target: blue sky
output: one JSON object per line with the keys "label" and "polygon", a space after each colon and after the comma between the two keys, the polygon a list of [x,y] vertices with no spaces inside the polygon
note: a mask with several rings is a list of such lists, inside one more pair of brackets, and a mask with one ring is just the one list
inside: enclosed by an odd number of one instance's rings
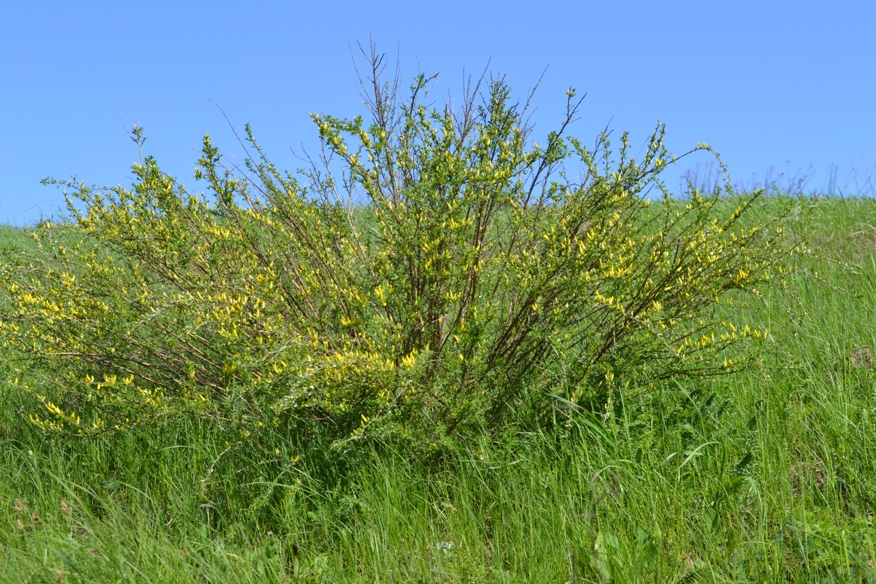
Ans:
{"label": "blue sky", "polygon": [[[573,133],[589,142],[607,123],[616,133],[629,129],[634,147],[642,146],[659,119],[667,124],[668,147],[679,154],[703,140],[720,151],[736,182],[762,182],[772,169],[773,179],[811,175],[807,189],[825,190],[835,165],[838,185],[847,194],[874,191],[863,183],[876,168],[876,3],[871,0],[825,2],[589,1],[491,2],[444,0],[440,2],[282,2],[236,1],[68,2],[32,0],[2,3],[0,22],[0,223],[23,225],[58,213],[64,204],[61,190],[38,183],[45,176],[103,185],[130,184],[130,166],[138,156],[122,125],[142,124],[148,137],[145,151],[192,190],[201,191],[191,176],[205,132],[234,160],[241,152],[216,104],[220,105],[238,130],[248,121],[271,157],[284,169],[299,166],[290,148],[313,148],[317,143],[309,112],[349,116],[365,112],[357,93],[350,48],[373,37],[379,49],[400,58],[405,80],[418,71],[441,74],[431,93],[438,100],[458,93],[462,71],[503,73],[522,98],[548,67],[535,100],[537,131],[548,132],[560,119],[568,86],[588,95]],[[689,159],[690,165],[707,164],[708,158]]]}

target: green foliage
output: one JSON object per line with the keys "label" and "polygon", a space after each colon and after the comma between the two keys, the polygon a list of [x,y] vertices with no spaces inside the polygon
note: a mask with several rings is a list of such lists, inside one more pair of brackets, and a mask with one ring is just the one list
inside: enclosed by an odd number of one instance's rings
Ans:
{"label": "green foliage", "polygon": [[[557,427],[502,438],[479,436],[434,467],[401,451],[348,444],[338,457],[318,435],[291,436],[274,427],[238,446],[239,428],[208,418],[177,417],[84,440],[45,434],[26,420],[31,404],[20,384],[36,387],[45,374],[16,360],[15,352],[0,352],[0,575],[8,582],[287,582],[873,582],[876,534],[872,514],[876,497],[876,428],[874,424],[876,324],[876,202],[872,199],[790,199],[769,197],[758,200],[742,220],[749,227],[785,214],[785,205],[794,204],[786,228],[792,238],[805,237],[814,252],[795,256],[787,289],[771,288],[760,297],[718,306],[715,317],[771,332],[759,351],[763,361],[725,376],[657,382],[642,413],[625,401],[617,416],[595,415],[579,407]],[[737,202],[726,200],[717,205],[731,213]],[[7,242],[17,247],[23,235],[16,231]]]}
{"label": "green foliage", "polygon": [[[729,372],[744,363],[745,352],[727,353],[729,346],[764,333],[717,319],[713,309],[737,291],[752,292],[778,274],[787,253],[778,224],[741,228],[739,221],[758,194],[739,200],[736,210],[719,213],[720,191],[705,195],[693,189],[683,201],[670,199],[658,177],[676,159],[665,150],[663,125],[652,134],[641,160],[632,159],[626,133],[616,158],[604,133],[592,150],[566,134],[580,104],[570,89],[565,119],[543,146],[531,141],[524,114],[501,78],[467,92],[460,110],[424,106],[428,77],[417,76],[406,101],[383,78],[380,58],[371,56],[370,122],[313,115],[323,146],[322,156],[296,176],[276,170],[246,129],[252,154],[243,169],[225,167],[219,151],[206,136],[195,177],[206,180],[212,196],[191,195],[149,156],[133,166],[134,188],[95,189],[72,183],[71,221],[35,229],[38,253],[8,254],[0,270],[0,281],[13,307],[0,320],[4,346],[37,363],[46,376],[28,390],[43,406],[31,419],[45,429],[86,436],[170,416],[197,416],[235,425],[243,441],[271,427],[316,432],[342,441],[369,435],[408,439],[426,450],[515,422],[530,428],[551,421],[556,405],[610,410],[618,392],[646,390],[664,378]],[[649,196],[661,190],[664,200],[652,203]],[[142,128],[131,136],[142,147]]]}

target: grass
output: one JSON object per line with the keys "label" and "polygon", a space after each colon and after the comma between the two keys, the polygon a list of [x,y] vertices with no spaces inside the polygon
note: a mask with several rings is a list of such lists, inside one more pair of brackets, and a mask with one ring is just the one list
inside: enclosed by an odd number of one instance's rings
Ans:
{"label": "grass", "polygon": [[[296,444],[266,431],[259,444],[238,440],[232,427],[217,427],[205,419],[162,424],[89,440],[51,441],[26,420],[33,406],[12,382],[29,374],[25,364],[0,359],[0,574],[10,582],[629,582],[876,582],[876,423],[876,199],[810,199],[801,202],[790,229],[806,238],[813,253],[800,258],[786,290],[775,290],[732,309],[736,320],[770,330],[760,366],[726,377],[697,381],[672,381],[608,416],[573,413],[553,432],[480,439],[435,469],[392,449],[329,451],[316,438]],[[0,244],[22,238],[19,230],[2,228]],[[765,200],[757,210],[763,216],[775,212],[776,199]]]}

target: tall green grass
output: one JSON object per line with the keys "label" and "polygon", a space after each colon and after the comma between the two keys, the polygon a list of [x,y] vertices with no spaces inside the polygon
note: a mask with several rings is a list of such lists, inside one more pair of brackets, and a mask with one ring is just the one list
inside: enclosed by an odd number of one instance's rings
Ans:
{"label": "tall green grass", "polygon": [[[315,435],[293,444],[268,428],[258,442],[242,440],[233,426],[217,426],[207,419],[151,425],[124,435],[50,442],[26,420],[34,405],[13,383],[27,378],[26,364],[0,359],[0,580],[15,582],[707,582],[876,582],[875,526],[876,484],[876,201],[868,199],[809,199],[800,202],[788,230],[807,241],[812,253],[797,258],[797,271],[788,277],[788,287],[726,309],[738,322],[771,330],[758,366],[726,377],[667,383],[648,395],[619,395],[620,406],[594,416],[558,401],[555,414],[562,422],[554,433],[483,437],[449,459],[428,465],[392,448],[331,450]],[[776,212],[780,199],[766,199],[757,210],[762,219]],[[0,242],[20,239],[20,231],[3,229]]]}

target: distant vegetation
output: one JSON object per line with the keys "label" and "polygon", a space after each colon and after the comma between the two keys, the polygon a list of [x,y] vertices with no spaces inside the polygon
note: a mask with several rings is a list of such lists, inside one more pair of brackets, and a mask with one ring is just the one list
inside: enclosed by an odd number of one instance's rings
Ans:
{"label": "distant vegetation", "polygon": [[[371,53],[366,77],[370,122],[313,116],[325,150],[296,176],[275,169],[246,128],[252,155],[244,169],[228,167],[208,137],[197,172],[209,185],[209,196],[189,194],[148,155],[134,166],[134,188],[97,190],[69,184],[82,209],[29,230],[0,229],[0,442],[0,571],[15,581],[545,581],[729,581],[866,580],[873,571],[874,432],[872,428],[876,206],[871,200],[802,198],[718,189],[662,197],[661,171],[679,160],[665,150],[660,126],[638,161],[630,156],[626,134],[615,153],[606,134],[590,149],[567,134],[579,104],[570,90],[567,117],[543,146],[533,145],[520,108],[501,79],[471,86],[459,111],[422,106],[428,78],[417,77],[406,97],[384,79],[380,57]],[[142,150],[143,130],[131,134]]]}

